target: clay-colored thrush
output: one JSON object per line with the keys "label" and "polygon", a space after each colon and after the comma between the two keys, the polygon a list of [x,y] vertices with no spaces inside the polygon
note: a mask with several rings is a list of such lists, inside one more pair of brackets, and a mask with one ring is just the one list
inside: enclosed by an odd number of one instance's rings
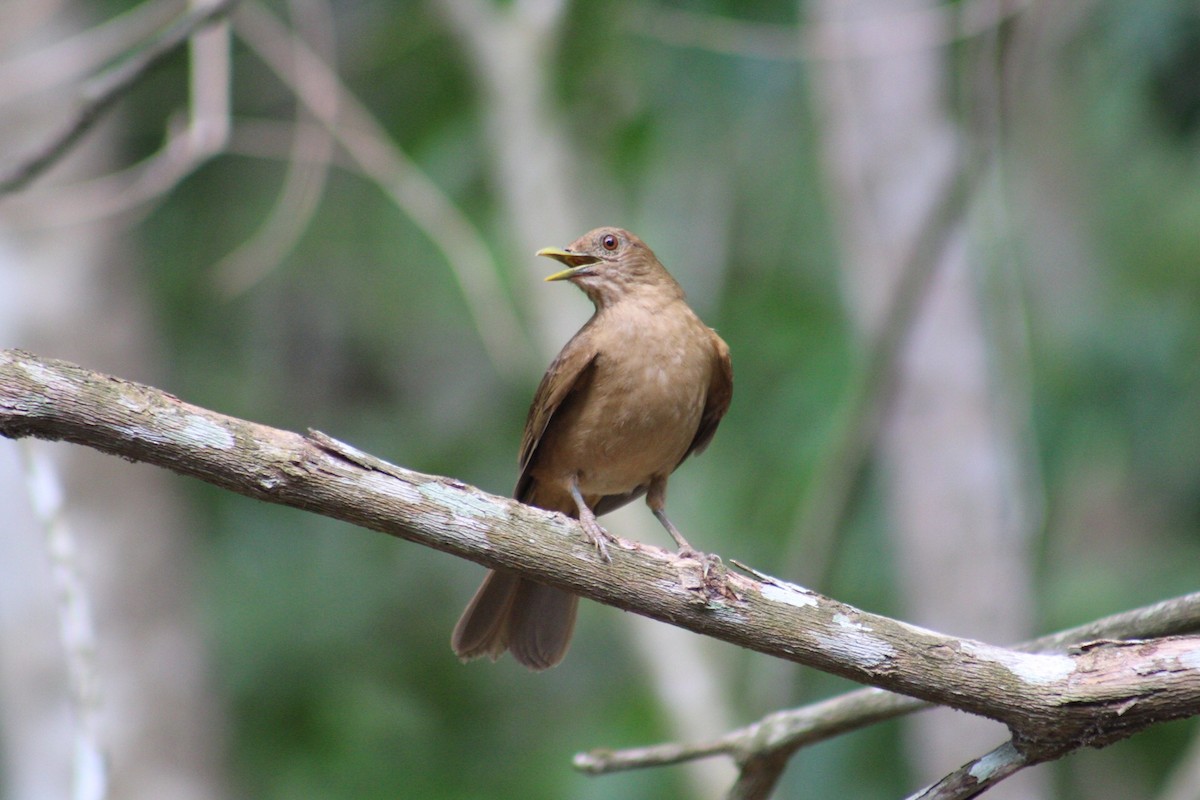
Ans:
{"label": "clay-colored thrush", "polygon": [[[602,228],[589,232],[565,249],[547,248],[538,252],[567,266],[545,280],[569,280],[587,293],[596,311],[550,365],[535,394],[525,426],[519,457],[520,473],[514,496],[521,502],[574,516],[606,560],[608,535],[595,519],[644,495],[648,505],[682,550],[691,550],[664,512],[667,478],[688,455],[704,450],[731,402],[732,370],[728,347],[687,305],[683,291],[641,239],[620,228]],[[538,671],[555,665],[564,658],[573,630],[579,597],[499,570],[489,572],[454,629],[451,646],[463,661],[484,655],[497,659],[507,648],[522,665]]]}

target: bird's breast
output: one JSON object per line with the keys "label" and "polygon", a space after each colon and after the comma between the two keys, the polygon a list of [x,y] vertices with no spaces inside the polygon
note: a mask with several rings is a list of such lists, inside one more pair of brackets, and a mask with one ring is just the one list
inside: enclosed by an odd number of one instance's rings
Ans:
{"label": "bird's breast", "polygon": [[560,476],[577,475],[584,494],[622,494],[644,485],[654,476],[669,474],[684,457],[698,429],[711,377],[712,357],[709,331],[690,312],[682,319],[665,319],[660,316],[636,314],[629,320],[615,320],[606,327],[606,336],[597,343],[599,352],[591,381],[555,417],[540,448],[550,456],[553,463],[545,463],[536,471]]}

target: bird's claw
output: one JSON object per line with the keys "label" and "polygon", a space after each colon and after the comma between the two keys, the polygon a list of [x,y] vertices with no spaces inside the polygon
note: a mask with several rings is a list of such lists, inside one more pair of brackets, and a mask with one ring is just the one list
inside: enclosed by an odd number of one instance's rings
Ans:
{"label": "bird's claw", "polygon": [[615,539],[600,525],[592,515],[581,516],[579,521],[586,537],[595,548],[603,562],[611,564],[611,558],[608,552],[607,543]]}
{"label": "bird's claw", "polygon": [[725,566],[718,555],[699,552],[689,547],[678,551],[680,584],[693,595],[697,603],[705,605],[718,604],[727,600],[741,601],[741,597],[729,586],[727,580],[728,574]]}

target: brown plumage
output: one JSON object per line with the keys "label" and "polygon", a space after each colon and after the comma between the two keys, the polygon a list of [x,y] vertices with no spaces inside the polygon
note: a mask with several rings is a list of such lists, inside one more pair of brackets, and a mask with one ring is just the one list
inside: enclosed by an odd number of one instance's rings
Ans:
{"label": "brown plumage", "polygon": [[[667,478],[684,459],[708,446],[732,396],[732,368],[727,346],[687,305],[683,291],[641,239],[620,228],[601,228],[589,232],[565,249],[545,248],[537,254],[556,259],[568,267],[545,280],[569,280],[589,295],[596,312],[551,363],[535,394],[525,426],[519,460],[521,473],[513,496],[521,502],[576,517],[605,558],[608,535],[594,519],[645,494],[647,504],[682,549],[691,549],[664,513]],[[508,649],[521,664],[537,671],[555,665],[564,658],[573,630],[578,597],[501,570],[489,573],[455,627],[452,648],[465,661],[485,654],[495,660]]]}

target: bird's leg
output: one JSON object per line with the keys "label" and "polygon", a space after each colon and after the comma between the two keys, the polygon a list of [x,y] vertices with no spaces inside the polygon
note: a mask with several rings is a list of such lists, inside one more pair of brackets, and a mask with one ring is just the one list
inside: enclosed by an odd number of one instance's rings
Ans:
{"label": "bird's leg", "polygon": [[665,477],[656,477],[651,482],[647,492],[646,502],[655,516],[675,541],[678,546],[680,555],[689,555],[697,553],[665,514],[665,503],[666,481]]}
{"label": "bird's leg", "polygon": [[585,501],[578,486],[577,477],[571,476],[568,486],[570,493],[576,504],[578,519],[585,533],[596,549],[604,562],[612,562],[607,550],[607,541],[612,539],[611,535],[598,523],[594,513]]}
{"label": "bird's leg", "polygon": [[727,572],[718,555],[699,552],[691,546],[665,514],[666,476],[652,479],[647,492],[647,503],[656,517],[679,546],[680,565],[691,565],[680,569],[681,585],[688,589],[698,592],[706,603],[723,598],[741,599],[727,585]]}
{"label": "bird's leg", "polygon": [[655,516],[675,541],[679,548],[679,554],[684,555],[693,554],[697,552],[686,540],[666,515],[664,509],[652,509]]}

